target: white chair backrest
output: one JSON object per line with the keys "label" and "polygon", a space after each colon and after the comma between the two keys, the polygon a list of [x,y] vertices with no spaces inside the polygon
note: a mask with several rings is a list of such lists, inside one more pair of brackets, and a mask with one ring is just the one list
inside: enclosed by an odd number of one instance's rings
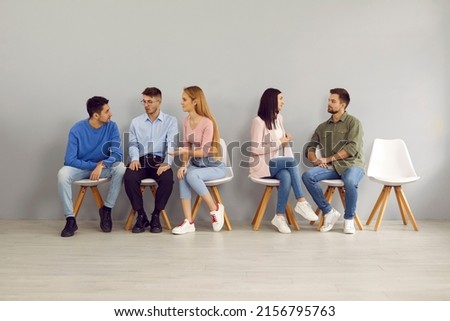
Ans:
{"label": "white chair backrest", "polygon": [[373,145],[368,167],[367,172],[367,177],[383,177],[387,178],[394,177],[418,177],[415,171],[405,142],[401,139],[375,139]]}
{"label": "white chair backrest", "polygon": [[222,157],[222,161],[223,161],[227,169],[227,173],[226,176],[229,177],[233,177],[234,175],[233,170],[231,165],[231,161],[229,155],[228,156],[227,146],[224,140],[224,139],[221,138],[220,141]]}
{"label": "white chair backrest", "polygon": [[221,150],[222,160],[224,163],[226,167],[228,167],[230,162],[228,155],[227,148],[225,141],[221,138],[220,141],[220,146]]}

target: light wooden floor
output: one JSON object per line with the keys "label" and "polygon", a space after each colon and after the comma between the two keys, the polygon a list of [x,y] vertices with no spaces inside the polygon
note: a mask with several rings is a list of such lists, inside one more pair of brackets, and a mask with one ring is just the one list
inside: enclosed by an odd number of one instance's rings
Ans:
{"label": "light wooden floor", "polygon": [[383,221],[380,231],[374,232],[372,227],[353,236],[342,234],[342,222],[338,222],[334,231],[321,234],[301,220],[302,230],[288,235],[280,234],[265,220],[259,232],[252,231],[249,224],[233,222],[233,231],[214,233],[208,223],[201,223],[194,234],[174,236],[166,230],[160,234],[145,233],[136,235],[123,230],[123,222],[116,222],[112,234],[100,233],[97,221],[81,221],[76,236],[62,239],[59,235],[64,221],[17,221],[1,220],[0,225],[0,300],[290,300],[450,300],[450,221],[418,221],[421,232],[414,232],[411,226],[403,226],[400,221]]}

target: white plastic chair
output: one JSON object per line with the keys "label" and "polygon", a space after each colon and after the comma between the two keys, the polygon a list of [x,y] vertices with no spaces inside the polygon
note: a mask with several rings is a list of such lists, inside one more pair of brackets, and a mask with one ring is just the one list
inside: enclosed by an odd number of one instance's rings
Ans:
{"label": "white plastic chair", "polygon": [[[143,193],[144,193],[146,187],[149,187],[151,191],[154,198],[155,198],[158,184],[155,180],[150,178],[146,178],[146,179],[141,180],[140,186],[142,194]],[[133,222],[136,214],[134,209],[132,208],[130,211],[128,218],[125,225],[125,230],[129,231],[132,227]],[[168,218],[167,214],[165,210],[161,210],[161,215],[165,223],[166,228],[170,230],[172,229],[172,227]]]}
{"label": "white plastic chair", "polygon": [[393,139],[389,140],[381,139],[375,139],[370,158],[367,172],[367,176],[373,181],[384,185],[382,190],[365,225],[369,226],[377,210],[380,209],[378,217],[375,226],[375,232],[379,229],[385,210],[391,189],[394,188],[395,193],[404,225],[407,225],[407,219],[409,218],[415,231],[419,230],[418,226],[403,191],[402,185],[414,182],[420,178],[415,171],[407,148],[405,142],[401,139]]}
{"label": "white plastic chair", "polygon": [[[225,163],[226,169],[226,173],[225,177],[218,179],[207,181],[205,181],[205,185],[210,188],[211,193],[216,202],[223,204],[218,188],[218,186],[229,182],[233,179],[234,175],[229,156],[227,152],[227,147],[225,141],[222,139],[220,139],[220,143],[222,152],[222,158]],[[192,220],[194,220],[198,212],[198,210],[203,199],[198,195],[194,203],[192,210]],[[232,230],[231,229],[231,225],[226,211],[224,211],[224,223],[228,231]]]}
{"label": "white plastic chair", "polygon": [[[258,184],[264,185],[265,187],[264,191],[252,221],[253,230],[255,231],[259,230],[260,225],[270,199],[273,188],[279,186],[280,182],[278,179],[270,178],[261,178],[249,177],[252,181]],[[286,205],[286,219],[289,224],[294,226],[296,230],[300,230],[300,227],[297,221],[293,212],[292,208],[288,202]]]}
{"label": "white plastic chair", "polygon": [[75,181],[72,184],[80,187],[80,189],[74,204],[74,216],[77,216],[80,208],[85,196],[87,189],[90,188],[97,206],[99,209],[103,207],[104,203],[100,193],[98,189],[98,186],[108,182],[111,178],[100,178],[99,180],[83,179]]}

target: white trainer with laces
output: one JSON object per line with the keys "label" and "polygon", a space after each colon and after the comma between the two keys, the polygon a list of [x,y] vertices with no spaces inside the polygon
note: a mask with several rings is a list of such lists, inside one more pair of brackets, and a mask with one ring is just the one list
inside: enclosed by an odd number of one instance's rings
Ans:
{"label": "white trainer with laces", "polygon": [[218,208],[216,211],[212,211],[211,210],[210,215],[212,222],[212,226],[214,231],[217,232],[221,230],[224,224],[224,207],[222,204],[218,203]]}
{"label": "white trainer with laces", "polygon": [[355,234],[354,220],[352,219],[344,219],[344,233],[347,234]]}
{"label": "white trainer with laces", "polygon": [[291,233],[291,230],[287,224],[286,221],[285,217],[282,215],[275,215],[271,222],[277,228],[280,233],[287,234]]}
{"label": "white trainer with laces", "polygon": [[330,212],[325,215],[324,216],[324,223],[322,227],[320,228],[320,232],[327,232],[331,230],[341,215],[339,212],[334,209],[333,208]]}
{"label": "white trainer with laces", "polygon": [[318,219],[318,217],[313,210],[308,202],[297,202],[296,206],[295,207],[295,212],[296,212],[302,216],[304,218],[309,221],[317,221]]}
{"label": "white trainer with laces", "polygon": [[182,223],[178,226],[172,229],[172,233],[178,235],[180,235],[188,233],[195,232],[195,227],[194,223],[190,223],[187,219],[184,219]]}

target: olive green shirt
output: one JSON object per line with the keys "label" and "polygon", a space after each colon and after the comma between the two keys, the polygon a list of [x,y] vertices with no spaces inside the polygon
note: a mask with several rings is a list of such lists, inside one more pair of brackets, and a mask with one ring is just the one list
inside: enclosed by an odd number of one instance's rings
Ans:
{"label": "olive green shirt", "polygon": [[345,112],[337,123],[333,122],[332,117],[318,126],[315,131],[310,141],[307,145],[306,152],[306,157],[309,151],[315,151],[317,146],[321,147],[323,157],[330,157],[343,149],[350,155],[348,158],[335,161],[331,164],[340,176],[348,168],[354,166],[364,169],[365,164],[363,150],[363,129],[361,123],[356,117],[352,116]]}

